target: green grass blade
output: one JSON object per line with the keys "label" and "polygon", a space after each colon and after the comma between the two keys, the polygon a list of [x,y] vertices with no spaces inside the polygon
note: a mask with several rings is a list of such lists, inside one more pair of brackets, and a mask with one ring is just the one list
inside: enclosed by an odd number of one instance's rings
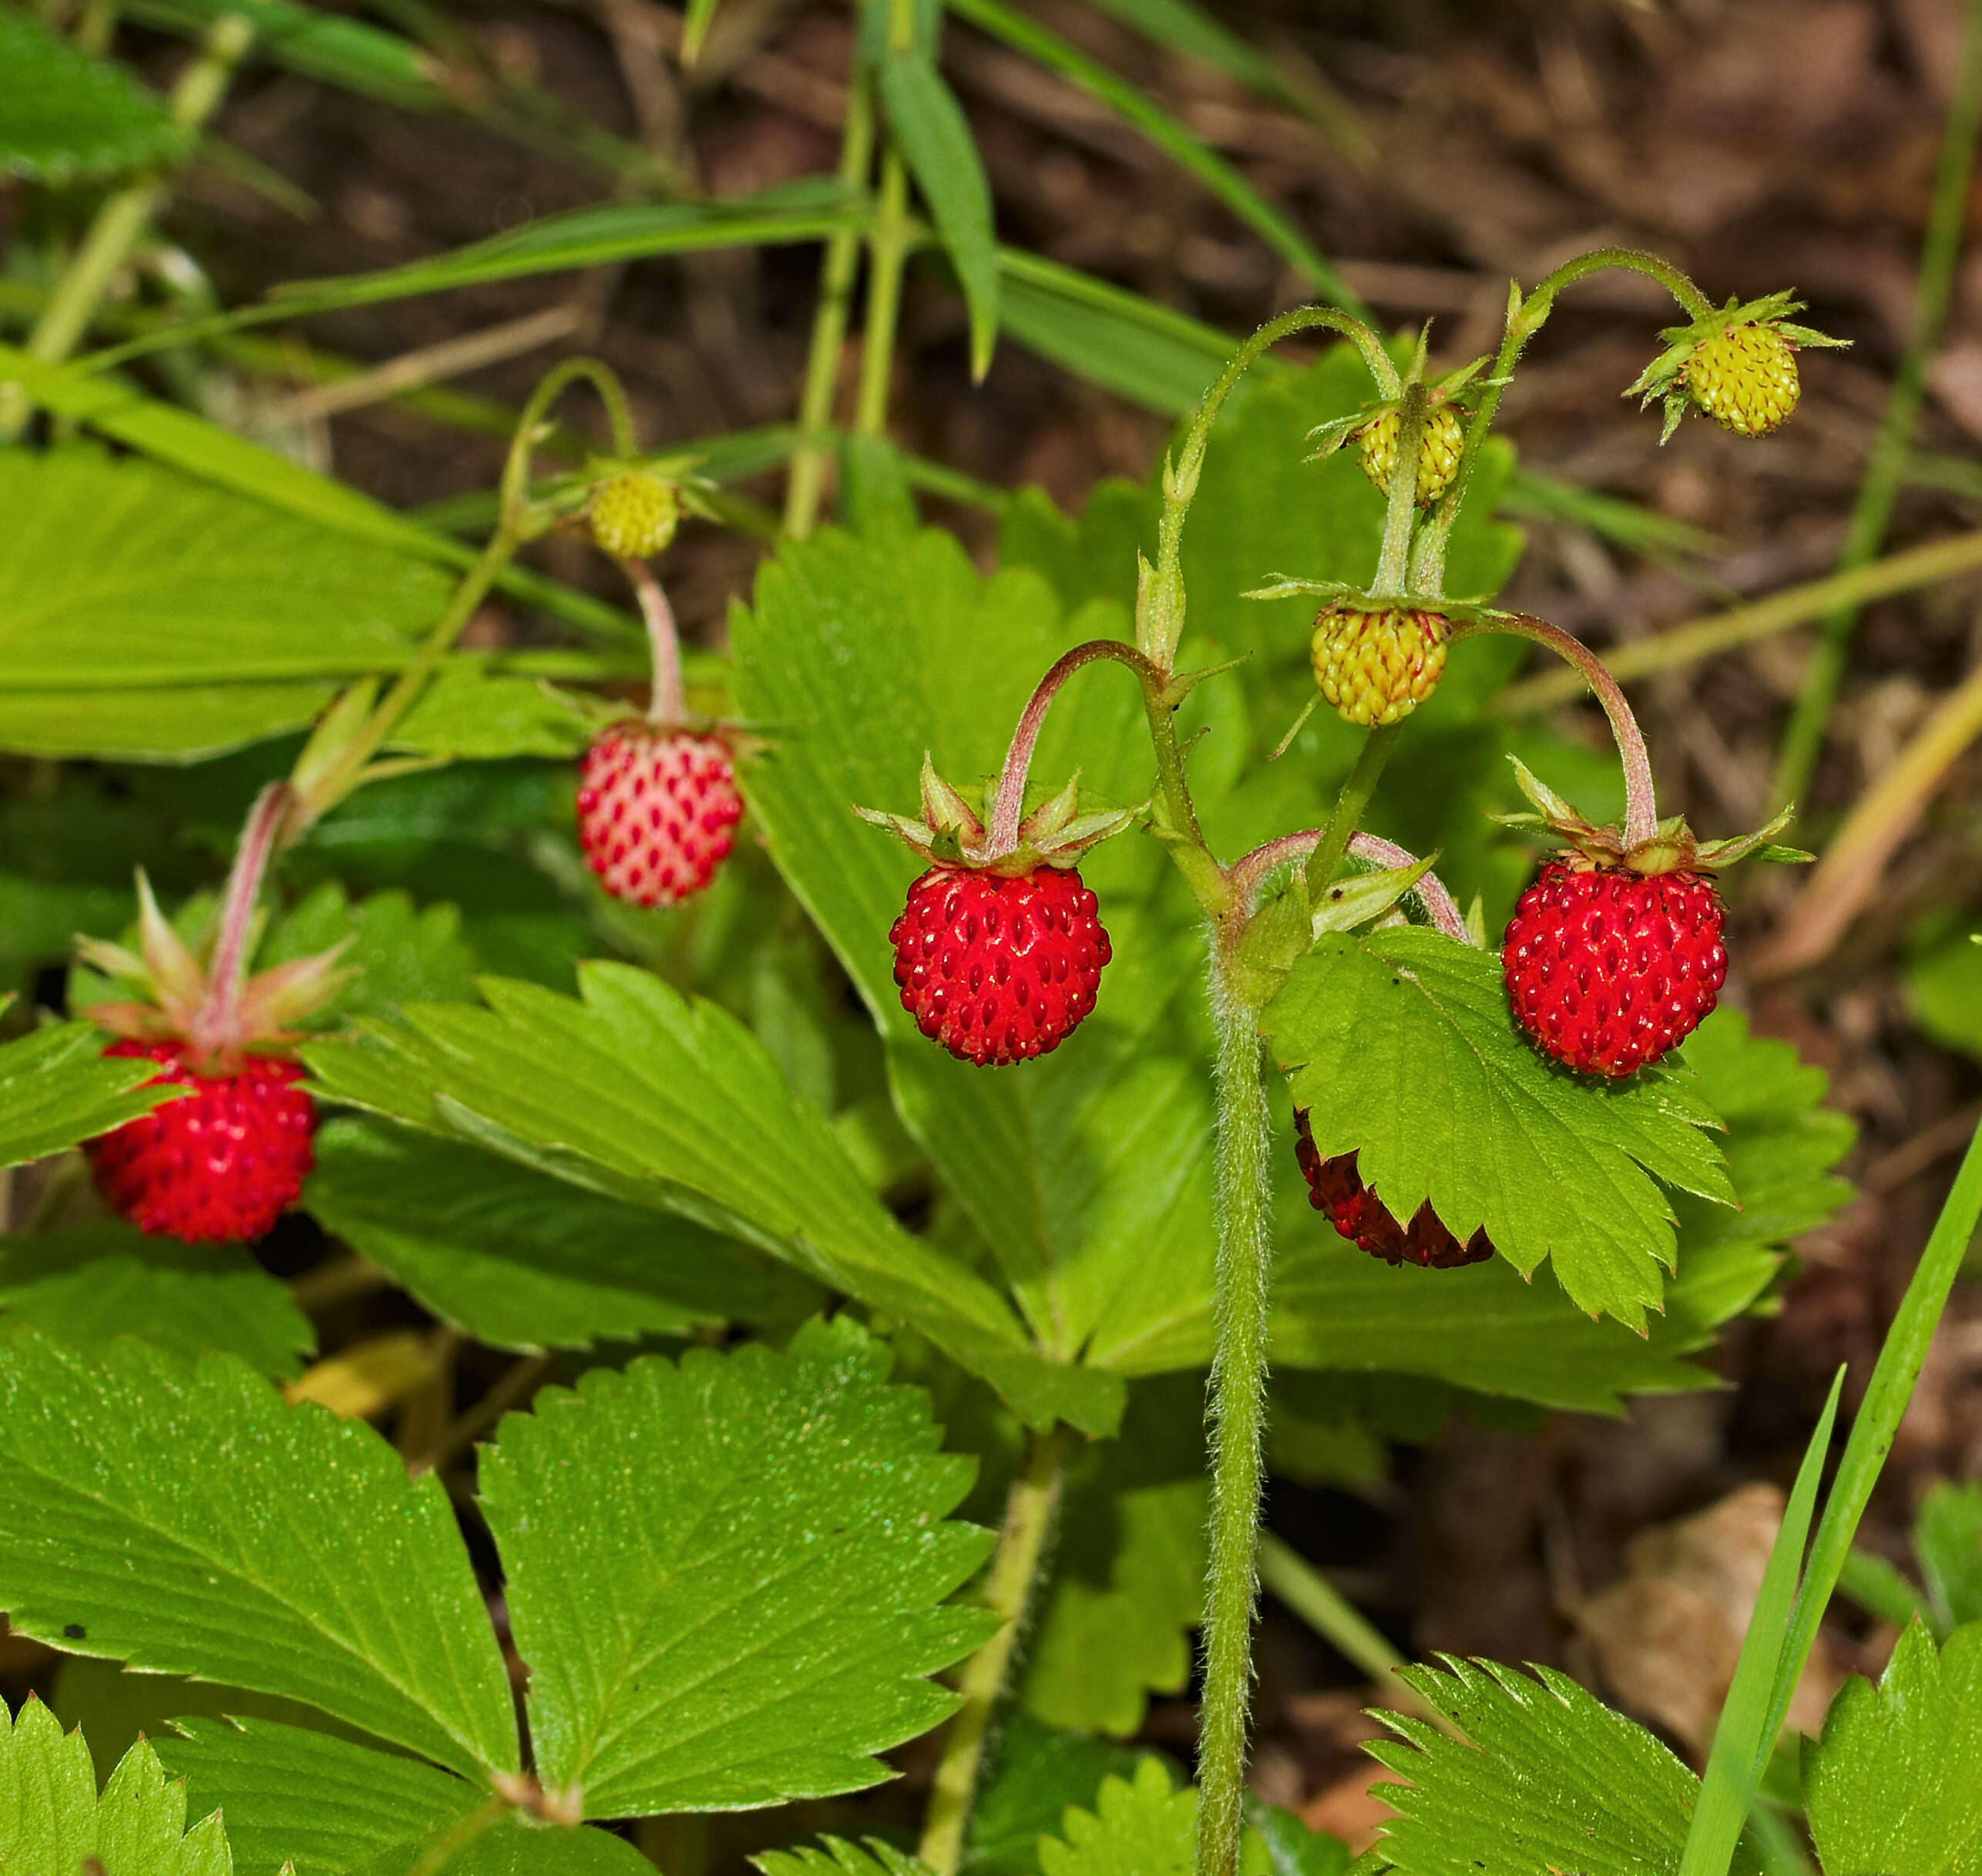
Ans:
{"label": "green grass blade", "polygon": [[679,55],[683,66],[690,67],[697,62],[717,12],[720,0],[690,0],[685,14]]}
{"label": "green grass blade", "polygon": [[1858,1525],[1911,1396],[1951,1288],[1982,1212],[1982,1128],[1979,1126],[1889,1330],[1858,1412],[1818,1529],[1777,1673],[1770,1706],[1770,1724],[1760,1736],[1762,1757],[1779,1729],[1826,1608],[1846,1562]]}
{"label": "green grass blade", "polygon": [[1361,313],[1362,304],[1325,258],[1226,160],[1208,148],[1172,115],[1141,90],[1044,26],[998,0],[949,0],[949,11],[1073,82],[1108,106],[1194,177],[1302,275],[1318,293],[1334,304]]}
{"label": "green grass blade", "polygon": [[954,94],[925,53],[912,51],[891,52],[880,67],[879,86],[891,135],[929,209],[964,293],[969,311],[973,381],[980,380],[988,367],[996,337],[999,281],[991,190],[968,123]]}
{"label": "green grass blade", "polygon": [[286,0],[129,0],[121,11],[148,25],[197,36],[228,12],[242,15],[254,26],[256,54],[295,73],[404,108],[432,109],[448,104],[437,61],[405,38],[353,18],[331,15]]}
{"label": "green grass blade", "polygon": [[1772,1551],[1710,1753],[1706,1773],[1680,1865],[1679,1876],[1725,1876],[1781,1720],[1770,1712],[1772,1691],[1839,1404],[1845,1371],[1840,1367],[1804,1456]]}

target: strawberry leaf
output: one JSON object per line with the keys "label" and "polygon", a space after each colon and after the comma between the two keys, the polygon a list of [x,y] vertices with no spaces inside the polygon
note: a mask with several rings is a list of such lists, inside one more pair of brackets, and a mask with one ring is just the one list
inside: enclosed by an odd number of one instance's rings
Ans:
{"label": "strawberry leaf", "polygon": [[1091,1431],[1107,1431],[1120,1411],[1118,1383],[1040,1358],[996,1290],[908,1234],[873,1195],[820,1113],[794,1098],[763,1047],[728,1014],[624,965],[581,966],[582,1002],[515,981],[485,980],[486,1009],[450,1004],[415,1004],[363,1042],[318,1041],[302,1051],[324,1095],[477,1144],[576,1184],[678,1215],[747,1242],[918,1328],[963,1367],[991,1381],[1028,1420],[1063,1417]]}
{"label": "strawberry leaf", "polygon": [[[0,449],[0,508],[10,516],[12,550],[0,570],[0,746],[29,753],[184,758],[307,721],[341,677],[399,668],[445,603],[448,583],[441,571],[381,545],[359,540],[133,459],[114,461],[92,448],[46,453]],[[250,694],[238,699],[214,687],[247,686]]]}
{"label": "strawberry leaf", "polygon": [[[1372,1789],[1402,1816],[1387,1822],[1362,1867],[1396,1869],[1411,1876],[1474,1876],[1483,1866],[1502,1876],[1634,1876],[1678,1868],[1701,1785],[1693,1773],[1647,1730],[1608,1709],[1564,1674],[1544,1666],[1530,1676],[1492,1663],[1447,1660],[1443,1671],[1419,1666],[1400,1670],[1401,1677],[1460,1730],[1463,1743],[1421,1720],[1382,1711],[1376,1716],[1400,1738],[1366,1748],[1406,1784],[1381,1783]],[[1755,1876],[1757,1865],[1745,1845],[1734,1858],[1736,1876]]]}
{"label": "strawberry leaf", "polygon": [[1064,1814],[1059,1837],[1042,1836],[1038,1844],[1041,1876],[1185,1876],[1193,1865],[1198,1794],[1190,1787],[1175,1788],[1162,1760],[1153,1755],[1142,1760],[1131,1781],[1111,1775],[1103,1780],[1092,1810],[1070,1806]]}
{"label": "strawberry leaf", "polygon": [[1206,1565],[1208,1485],[1204,1467],[1202,1395],[1194,1377],[1174,1383],[1145,1383],[1133,1390],[1120,1438],[1093,1447],[1069,1468],[1050,1582],[1028,1643],[1019,1693],[1023,1706],[1050,1726],[1124,1738],[1140,1729],[1149,1693],[1181,1692],[1192,1667],[1191,1632],[1201,1617]]}
{"label": "strawberry leaf", "polygon": [[142,1669],[200,1674],[305,1701],[360,1728],[465,1772],[515,1770],[518,1749],[507,1681],[457,1524],[437,1478],[409,1481],[398,1454],[368,1427],[311,1407],[286,1407],[263,1380],[232,1357],[209,1354],[192,1371],[143,1344],[120,1339],[99,1363],[23,1330],[0,1350],[0,1597],[15,1630],[70,1652],[121,1659]]}
{"label": "strawberry leaf", "polygon": [[1982,1622],[1956,1629],[1938,1652],[1925,1623],[1916,1620],[1903,1632],[1877,1686],[1856,1676],[1839,1691],[1827,1714],[1820,1740],[1803,1743],[1803,1782],[1811,1832],[1826,1871],[1838,1876],[1863,1871],[1904,1871],[1910,1876],[1977,1876],[1982,1872],[1982,1834],[1975,1794],[1982,1790]]}
{"label": "strawberry leaf", "polygon": [[818,1847],[805,1844],[753,1856],[748,1860],[764,1876],[919,1876],[927,1867],[880,1838],[870,1838],[858,1846],[834,1836],[822,1837]]}
{"label": "strawberry leaf", "polygon": [[124,1757],[99,1797],[89,1750],[79,1731],[65,1735],[50,1710],[31,1693],[12,1719],[0,1706],[0,1868],[23,1873],[80,1871],[92,1859],[109,1876],[233,1876],[228,1834],[210,1806],[187,1831],[188,1795],[183,1784],[169,1783],[152,1748],[141,1740]]}
{"label": "strawberry leaf", "polygon": [[1147,1753],[1046,1726],[1020,1706],[1015,1708],[999,1728],[993,1760],[982,1781],[972,1814],[967,1863],[980,1876],[1038,1876],[1038,1837],[1058,1833],[1067,1806],[1091,1804],[1103,1779],[1111,1775],[1131,1780]]}
{"label": "strawberry leaf", "polygon": [[210,1349],[235,1355],[264,1376],[285,1380],[301,1373],[300,1356],[314,1350],[315,1331],[294,1303],[287,1286],[267,1273],[244,1246],[187,1243],[145,1234],[113,1221],[98,1221],[63,1231],[36,1236],[0,1238],[0,1306],[11,1322],[27,1325],[87,1353],[101,1353],[116,1336],[133,1336],[189,1361]]}
{"label": "strawberry leaf", "polygon": [[156,1071],[150,1061],[102,1057],[106,1038],[92,1023],[76,1022],[50,1026],[0,1047],[0,1168],[29,1162],[110,1130],[178,1095],[178,1089],[141,1086]]}
{"label": "strawberry leaf", "polygon": [[349,1118],[331,1121],[317,1138],[317,1165],[302,1202],[319,1222],[382,1269],[440,1319],[490,1346],[524,1350],[583,1346],[601,1339],[674,1332],[733,1321],[789,1326],[818,1306],[819,1290],[798,1273],[757,1263],[734,1244],[679,1218],[657,1218],[652,1209],[583,1189],[462,1144]]}
{"label": "strawberry leaf", "polygon": [[953,1709],[956,1697],[925,1678],[961,1657],[998,1626],[986,1611],[941,1605],[989,1553],[990,1534],[945,1518],[969,1486],[969,1462],[940,1453],[925,1395],[887,1382],[887,1348],[844,1320],[807,1326],[783,1355],[755,1344],[725,1356],[693,1350],[678,1364],[643,1357],[622,1373],[594,1368],[576,1386],[539,1394],[532,1414],[509,1416],[482,1463],[482,1503],[507,1566],[507,1599],[518,1646],[532,1669],[528,1707],[539,1778],[595,1817],[751,1807],[866,1787],[889,1774],[872,1756],[929,1728]]}
{"label": "strawberry leaf", "polygon": [[1677,1261],[1673,1212],[1658,1181],[1728,1205],[1735,1200],[1724,1163],[1699,1129],[1718,1125],[1715,1115],[1677,1074],[1648,1075],[1622,1084],[1598,1085],[1550,1065],[1514,1030],[1495,957],[1428,930],[1404,927],[1357,940],[1329,934],[1297,967],[1261,1024],[1325,1158],[1358,1151],[1361,1175],[1396,1217],[1409,1218],[1426,1200],[1461,1242],[1483,1226],[1503,1260],[1527,1276],[1546,1258],[1570,1299],[1588,1314],[1607,1313],[1643,1333],[1646,1310],[1661,1303],[1660,1269]]}

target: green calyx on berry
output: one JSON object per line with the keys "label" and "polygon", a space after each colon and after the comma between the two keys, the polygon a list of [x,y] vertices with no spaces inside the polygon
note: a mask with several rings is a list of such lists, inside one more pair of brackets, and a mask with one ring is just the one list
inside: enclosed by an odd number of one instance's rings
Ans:
{"label": "green calyx on berry", "polygon": [[1516,757],[1510,757],[1522,790],[1537,812],[1490,817],[1502,825],[1540,829],[1564,842],[1570,852],[1559,857],[1573,869],[1625,870],[1649,878],[1675,872],[1712,873],[1749,857],[1781,863],[1803,863],[1815,858],[1806,851],[1776,845],[1772,839],[1791,819],[1794,809],[1786,808],[1764,827],[1748,835],[1705,843],[1698,841],[1681,816],[1662,819],[1650,839],[1628,844],[1617,826],[1595,826],[1535,775]]}
{"label": "green calyx on berry", "polygon": [[357,972],[339,962],[350,939],[321,953],[292,960],[229,985],[210,971],[212,948],[220,933],[219,924],[200,953],[189,946],[160,910],[143,871],[136,880],[139,909],[138,950],[87,936],[78,938],[79,960],[134,994],[126,1000],[91,1004],[81,1013],[113,1035],[139,1042],[183,1042],[186,1064],[198,1073],[235,1074],[250,1052],[294,1041],[302,1034],[294,1026],[324,1006]]}
{"label": "green calyx on berry", "polygon": [[[1423,507],[1434,504],[1451,484],[1463,455],[1465,410],[1462,398],[1487,361],[1483,356],[1426,387],[1425,412],[1420,435],[1415,499]],[[1308,435],[1316,445],[1308,460],[1324,459],[1352,439],[1359,443],[1363,472],[1379,489],[1387,492],[1396,461],[1401,433],[1403,399],[1399,397],[1365,405],[1352,415],[1316,427]]]}
{"label": "green calyx on berry", "polygon": [[982,815],[962,793],[937,773],[926,751],[921,778],[922,815],[915,819],[856,806],[860,818],[891,832],[929,863],[984,871],[1016,878],[1044,866],[1070,869],[1093,847],[1128,826],[1142,811],[1140,807],[1080,812],[1077,771],[1063,787],[1018,822],[1016,843],[1002,853],[989,852],[989,812]]}
{"label": "green calyx on berry", "polygon": [[1688,324],[1661,331],[1667,346],[1623,395],[1640,396],[1641,408],[1661,398],[1665,410],[1661,442],[1669,439],[1688,407],[1696,408],[1731,431],[1748,436],[1765,435],[1788,418],[1800,398],[1800,382],[1795,355],[1799,348],[1842,348],[1850,343],[1787,320],[1803,305],[1785,290],[1745,304],[1731,299],[1725,307]]}

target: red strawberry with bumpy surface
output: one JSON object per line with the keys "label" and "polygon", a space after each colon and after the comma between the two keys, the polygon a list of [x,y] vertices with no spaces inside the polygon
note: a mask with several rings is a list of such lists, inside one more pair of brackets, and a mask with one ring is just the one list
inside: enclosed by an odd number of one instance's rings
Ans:
{"label": "red strawberry with bumpy surface", "polygon": [[194,1242],[245,1241],[262,1237],[298,1196],[312,1165],[316,1115],[311,1098],[296,1086],[304,1071],[294,1061],[251,1056],[233,1074],[200,1073],[187,1064],[185,1043],[126,1039],[108,1046],[106,1056],[150,1058],[162,1067],[149,1086],[171,1083],[193,1091],[84,1145],[98,1188],[116,1212],[142,1231]]}
{"label": "red strawberry with bumpy surface", "polygon": [[588,865],[613,896],[644,907],[674,905],[705,888],[733,847],[733,831],[743,812],[731,747],[720,738],[621,723],[596,738],[583,758],[577,804],[581,846]]}
{"label": "red strawberry with bumpy surface", "polygon": [[1049,1053],[1093,1009],[1101,971],[1111,958],[1110,943],[1097,916],[1097,901],[1074,870],[1043,866],[1013,876],[939,865],[922,875],[909,888],[905,909],[890,931],[902,1001],[923,1033],[960,1058],[982,1065],[1003,1065]]}
{"label": "red strawberry with bumpy surface", "polygon": [[1328,1213],[1337,1232],[1368,1253],[1394,1266],[1406,1262],[1424,1267],[1446,1269],[1482,1261],[1494,1255],[1494,1247],[1482,1228],[1463,1244],[1433,1212],[1429,1201],[1421,1205],[1407,1226],[1401,1225],[1360,1177],[1355,1151],[1323,1160],[1314,1143],[1306,1111],[1295,1110],[1297,1155],[1314,1209]]}
{"label": "red strawberry with bumpy surface", "polygon": [[1521,899],[1506,934],[1502,964],[1511,1006],[1523,1028],[1547,1055],[1572,1068],[1613,1078],[1628,1076],[1676,1047],[1713,1009],[1728,973],[1722,904],[1709,879],[1685,869],[1653,874],[1551,859]]}

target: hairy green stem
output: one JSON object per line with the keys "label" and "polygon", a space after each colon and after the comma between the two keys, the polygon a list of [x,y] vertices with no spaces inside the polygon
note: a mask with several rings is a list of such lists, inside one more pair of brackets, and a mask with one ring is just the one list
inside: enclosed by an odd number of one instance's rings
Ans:
{"label": "hairy green stem", "polygon": [[1236,1876],[1241,1847],[1251,1678],[1251,1632],[1257,1597],[1257,1546],[1268,1361],[1268,1305],[1271,1250],[1268,1168],[1269,1131],[1256,1011],[1235,991],[1221,955],[1214,951],[1211,993],[1218,1031],[1217,1162],[1219,1237],[1214,1304],[1216,1343],[1211,1375],[1213,1483],[1198,1763],[1200,1794],[1195,1876]]}
{"label": "hairy green stem", "polygon": [[[56,284],[24,349],[38,361],[52,364],[66,358],[87,328],[102,297],[166,197],[170,177],[157,173],[116,192],[102,203],[79,249]],[[245,18],[230,13],[216,20],[205,36],[199,55],[179,79],[170,96],[170,109],[175,124],[190,134],[204,125],[223,96],[229,79],[253,37],[253,28]],[[12,442],[25,424],[30,406],[18,386],[0,388],[0,442]]]}
{"label": "hairy green stem", "polygon": [[1544,277],[1524,300],[1513,283],[1501,343],[1490,374],[1480,380],[1478,401],[1467,426],[1460,463],[1450,486],[1420,533],[1412,572],[1413,590],[1429,593],[1443,592],[1444,561],[1450,538],[1500,401],[1523,351],[1550,315],[1556,299],[1564,288],[1600,271],[1615,268],[1638,272],[1664,287],[1678,303],[1691,321],[1709,315],[1714,309],[1689,277],[1653,254],[1621,247],[1594,250],[1566,263]]}
{"label": "hairy green stem", "polygon": [[1301,331],[1325,328],[1348,337],[1356,345],[1383,398],[1399,396],[1403,386],[1379,336],[1361,320],[1332,308],[1308,305],[1291,311],[1262,324],[1235,353],[1198,406],[1180,453],[1165,469],[1157,566],[1152,575],[1147,570],[1137,607],[1137,644],[1166,674],[1172,667],[1184,624],[1184,597],[1181,569],[1181,543],[1184,525],[1198,482],[1211,429],[1227,397],[1255,361],[1278,341]]}
{"label": "hairy green stem", "polygon": [[1407,385],[1402,397],[1397,447],[1387,489],[1386,519],[1372,591],[1377,595],[1396,595],[1406,590],[1409,567],[1409,550],[1416,514],[1416,484],[1427,408],[1426,390],[1421,382]]}
{"label": "hairy green stem", "polygon": [[962,1861],[965,1834],[990,1725],[1025,1619],[1060,1496],[1064,1467],[1064,1436],[1057,1429],[1030,1434],[1022,1470],[1011,1487],[998,1545],[986,1583],[984,1604],[1003,1619],[999,1630],[970,1657],[959,1686],[962,1703],[949,1723],[927,1807],[918,1859],[936,1876],[955,1876]]}
{"label": "hairy green stem", "polygon": [[[1935,187],[1920,264],[1913,321],[1865,471],[1838,564],[1840,572],[1863,566],[1878,555],[1904,474],[1908,447],[1923,402],[1927,369],[1949,305],[1982,113],[1982,0],[1969,0],[1960,66],[1943,129]],[[1817,761],[1849,655],[1858,615],[1856,607],[1840,607],[1821,620],[1818,640],[1783,738],[1772,787],[1772,804],[1779,809],[1806,795]]]}
{"label": "hairy green stem", "polygon": [[1349,777],[1342,785],[1332,819],[1308,856],[1305,876],[1311,900],[1325,890],[1346,852],[1401,733],[1402,724],[1398,723],[1370,729]]}
{"label": "hairy green stem", "polygon": [[[858,264],[862,235],[850,227],[835,232],[827,242],[821,264],[820,297],[815,315],[798,413],[801,442],[791,458],[784,516],[784,532],[791,538],[805,538],[816,524],[830,449],[825,435],[830,428],[840,359],[847,329],[852,288]],[[838,178],[851,190],[865,187],[872,160],[875,116],[871,86],[856,73],[851,88],[843,129]],[[859,57],[857,39],[853,56],[857,68]]]}

